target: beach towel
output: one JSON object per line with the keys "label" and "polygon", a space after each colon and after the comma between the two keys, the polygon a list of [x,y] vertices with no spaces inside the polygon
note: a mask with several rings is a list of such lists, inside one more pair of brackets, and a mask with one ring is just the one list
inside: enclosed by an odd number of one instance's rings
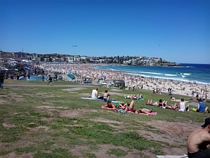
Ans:
{"label": "beach towel", "polygon": [[120,108],[119,107],[121,103],[120,101],[112,101],[110,102],[114,104],[116,108]]}
{"label": "beach towel", "polygon": [[81,99],[88,100],[98,100],[90,97],[89,97],[81,97]]}
{"label": "beach towel", "polygon": [[188,156],[186,155],[156,155],[157,158],[188,158]]}
{"label": "beach towel", "polygon": [[92,100],[102,102],[104,102],[104,100],[91,98],[92,97],[81,97],[81,99],[88,100]]}

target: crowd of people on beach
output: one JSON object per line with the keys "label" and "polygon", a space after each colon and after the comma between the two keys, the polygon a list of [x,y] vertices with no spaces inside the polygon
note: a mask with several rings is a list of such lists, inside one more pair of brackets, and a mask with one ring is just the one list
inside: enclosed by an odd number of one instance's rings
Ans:
{"label": "crowd of people on beach", "polygon": [[70,64],[66,63],[58,64],[46,63],[42,63],[44,64],[35,65],[38,67],[43,69],[48,72],[58,72],[62,74],[64,79],[65,79],[67,74],[71,73],[75,75],[78,82],[82,81],[86,78],[91,78],[96,84],[99,80],[103,80],[106,85],[108,86],[111,81],[116,80],[124,80],[125,82],[125,86],[127,89],[131,89],[135,91],[137,89],[144,89],[153,91],[153,93],[157,93],[159,94],[163,93],[174,94],[186,95],[189,96],[202,98],[206,100],[210,98],[209,94],[210,90],[210,85],[194,83],[192,82],[186,82],[171,80],[152,78],[148,78],[125,73],[123,72],[107,70],[101,70],[96,68],[96,65],[86,64]]}

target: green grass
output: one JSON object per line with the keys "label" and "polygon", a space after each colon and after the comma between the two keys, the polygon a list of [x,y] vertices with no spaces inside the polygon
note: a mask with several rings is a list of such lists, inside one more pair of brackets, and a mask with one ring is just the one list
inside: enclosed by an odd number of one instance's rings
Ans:
{"label": "green grass", "polygon": [[75,158],[75,156],[72,156],[72,154],[68,152],[68,150],[60,148],[56,149],[55,149],[51,151],[44,151],[40,150],[42,151],[37,151],[34,156],[36,158],[42,158],[40,157],[49,158],[68,158],[66,157],[71,158]]}
{"label": "green grass", "polygon": [[[0,91],[0,144],[7,146],[0,149],[0,156],[3,157],[14,151],[18,155],[25,153],[31,153],[35,158],[56,157],[80,157],[73,151],[81,146],[81,155],[84,157],[96,157],[96,153],[100,151],[100,145],[109,145],[116,148],[108,148],[106,154],[118,157],[123,157],[133,150],[139,151],[139,155],[143,150],[155,154],[164,153],[162,148],[169,147],[167,143],[159,141],[148,140],[144,136],[139,134],[138,131],[142,130],[151,132],[155,134],[163,134],[157,128],[147,125],[146,122],[158,120],[174,122],[190,122],[200,124],[210,114],[203,114],[192,112],[182,113],[144,105],[149,98],[157,101],[161,98],[169,101],[170,97],[167,95],[159,95],[153,94],[149,91],[142,90],[133,92],[134,91],[123,90],[119,92],[122,96],[115,95],[111,96],[113,99],[125,102],[130,102],[130,100],[124,99],[123,94],[143,94],[144,101],[136,101],[136,108],[148,108],[158,112],[158,115],[153,117],[131,114],[122,114],[101,109],[102,102],[87,100],[82,100],[80,93],[90,93],[93,87],[86,87],[82,86],[83,89],[70,93],[62,90],[68,88],[81,87],[80,85],[75,85],[71,83],[62,81],[54,82],[54,86],[46,86],[46,83],[41,82],[17,81],[5,81],[9,84],[16,84],[21,86],[15,86],[7,87]],[[67,117],[62,117],[60,113],[66,110],[73,113],[78,113],[78,115],[74,115]],[[101,95],[106,88],[100,87]],[[9,125],[14,125],[11,127],[3,127],[5,123]],[[185,146],[185,141],[180,147]],[[129,149],[125,151],[119,148]],[[186,101],[191,98],[185,97]],[[28,85],[23,87],[24,83]],[[209,107],[209,100],[207,104]]]}

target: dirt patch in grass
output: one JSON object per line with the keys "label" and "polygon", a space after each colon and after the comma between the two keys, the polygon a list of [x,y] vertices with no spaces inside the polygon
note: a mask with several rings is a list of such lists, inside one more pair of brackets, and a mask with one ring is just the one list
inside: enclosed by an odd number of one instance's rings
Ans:
{"label": "dirt patch in grass", "polygon": [[75,110],[67,110],[61,111],[59,112],[59,116],[62,117],[73,118],[83,116],[85,114],[92,113],[93,112],[97,112],[97,110],[85,109],[75,109],[77,110],[73,109]]}
{"label": "dirt patch in grass", "polygon": [[12,152],[7,155],[1,157],[4,158],[33,158],[33,155],[30,153],[26,153],[19,155],[14,152]]}
{"label": "dirt patch in grass", "polygon": [[[143,137],[149,140],[157,141],[162,143],[165,146],[163,152],[166,154],[182,154],[186,153],[186,144],[187,138],[192,131],[196,128],[199,127],[194,124],[188,123],[173,122],[161,121],[153,120],[144,124],[149,125],[150,130],[138,130],[137,132]],[[179,147],[182,146],[182,148]]]}
{"label": "dirt patch in grass", "polygon": [[[43,93],[36,93],[36,95],[41,97],[48,98],[53,98],[57,96],[55,94]],[[32,94],[32,96],[33,96],[33,95]]]}
{"label": "dirt patch in grass", "polygon": [[92,95],[89,93],[81,93],[78,95],[85,97],[90,97]]}
{"label": "dirt patch in grass", "polygon": [[187,150],[186,147],[179,148],[177,147],[165,147],[167,148],[162,148],[162,152],[164,152],[164,154],[169,155],[182,155],[187,154]]}
{"label": "dirt patch in grass", "polygon": [[124,94],[122,93],[114,92],[110,92],[110,96],[111,95],[124,96]]}
{"label": "dirt patch in grass", "polygon": [[155,120],[151,121],[146,123],[146,124],[151,126],[160,130],[161,133],[169,135],[173,137],[181,138],[185,140],[188,136],[194,129],[199,127],[201,125],[197,124],[197,126],[194,122],[193,124],[191,123],[172,122],[162,121],[158,121]]}
{"label": "dirt patch in grass", "polygon": [[[102,144],[104,145],[99,145],[99,149],[93,153],[97,156],[95,157],[111,158],[116,158],[120,157],[127,158],[132,158],[147,157],[149,158],[154,157],[156,156],[150,152],[144,151],[140,151],[132,149],[131,151],[131,149],[119,146],[116,147],[116,146],[109,144]],[[117,152],[110,154],[110,151],[114,149]],[[122,156],[120,156],[120,154],[123,150],[124,155]]]}
{"label": "dirt patch in grass", "polygon": [[7,101],[2,99],[1,97],[0,100],[0,105],[6,104],[7,102]]}
{"label": "dirt patch in grass", "polygon": [[68,107],[58,106],[49,106],[45,105],[47,106],[39,106],[36,108],[43,109],[49,109],[54,110],[58,109],[59,110],[63,110],[68,109]]}
{"label": "dirt patch in grass", "polygon": [[9,102],[7,101],[10,101],[15,102],[13,101],[18,102],[22,102],[24,100],[23,96],[19,95],[15,93],[11,93],[7,95],[1,95],[0,98],[0,104],[4,104]]}
{"label": "dirt patch in grass", "polygon": [[80,87],[77,87],[73,88],[63,89],[63,91],[68,91],[66,92],[74,93],[78,91],[86,89],[87,88]]}
{"label": "dirt patch in grass", "polygon": [[16,102],[20,102],[24,101],[24,100],[23,96],[13,93],[9,95],[8,98],[10,100],[14,100]]}
{"label": "dirt patch in grass", "polygon": [[34,144],[31,140],[30,142],[25,136],[23,139],[16,141],[18,142],[10,143],[0,143],[0,153],[3,152],[10,153],[4,156],[2,154],[0,157],[6,158],[10,158],[10,157],[12,158],[21,157],[21,158],[27,155],[17,155],[13,152],[11,153],[9,152],[16,150],[14,149],[18,148],[22,147],[20,148],[28,147]]}
{"label": "dirt patch in grass", "polygon": [[47,117],[45,118],[46,117],[42,118],[41,119],[42,122],[47,122],[45,123],[49,124],[53,122],[55,118],[51,117]]}
{"label": "dirt patch in grass", "polygon": [[4,122],[6,123],[2,123],[2,125],[3,127],[8,129],[16,127],[14,124],[8,123]]}
{"label": "dirt patch in grass", "polygon": [[62,117],[73,118],[78,117],[82,115],[82,112],[74,110],[67,110],[59,112],[59,116]]}
{"label": "dirt patch in grass", "polygon": [[60,111],[63,110],[69,109],[67,107],[59,106],[53,106],[43,105],[45,106],[40,106],[36,107],[36,111],[38,111],[38,112],[47,114],[49,116],[45,119],[50,119],[46,122],[50,121],[48,122],[51,122],[53,117],[57,117],[58,116]]}
{"label": "dirt patch in grass", "polygon": [[111,91],[119,92],[123,92],[122,91],[121,89],[111,89]]}
{"label": "dirt patch in grass", "polygon": [[113,124],[121,124],[123,123],[118,121],[112,120],[101,118],[97,118],[95,119],[91,119],[92,121],[104,123]]}
{"label": "dirt patch in grass", "polygon": [[54,117],[57,116],[69,118],[73,118],[83,116],[85,114],[96,112],[98,112],[98,110],[90,109],[76,109],[68,110],[68,107],[56,106],[41,106],[37,107],[37,108],[39,112],[44,112],[48,114],[48,116]]}
{"label": "dirt patch in grass", "polygon": [[111,120],[103,118],[96,118],[94,119],[89,119],[92,121],[101,123],[105,123],[109,125],[109,126],[119,130],[125,129],[124,123],[122,122],[117,121],[113,120]]}
{"label": "dirt patch in grass", "polygon": [[156,155],[152,153],[150,152],[152,151],[145,150],[140,152],[142,153],[139,155],[140,154],[132,156],[135,158],[136,156],[136,158],[140,157],[147,158],[156,158]]}
{"label": "dirt patch in grass", "polygon": [[[146,151],[140,151],[133,149],[132,150],[128,148],[120,146],[117,146],[117,147],[111,144],[100,144],[102,145],[98,145],[94,148],[89,146],[77,146],[72,149],[70,149],[70,151],[72,154],[81,158],[83,158],[87,157],[87,154],[90,153],[94,155],[96,156],[94,157],[111,158],[116,158],[120,157],[127,158],[140,158],[138,157],[151,158],[156,156],[154,154],[150,152],[145,150]],[[123,155],[121,154],[122,152],[123,154]],[[116,152],[111,152],[114,151]]]}
{"label": "dirt patch in grass", "polygon": [[80,145],[81,146],[77,146],[71,149],[70,150],[71,153],[76,156],[81,158],[85,158],[87,156],[83,155],[90,150],[88,146]]}
{"label": "dirt patch in grass", "polygon": [[36,132],[34,133],[41,132],[47,132],[49,129],[49,127],[45,126],[37,126],[39,127],[31,128],[27,128],[30,130],[28,131],[33,133]]}

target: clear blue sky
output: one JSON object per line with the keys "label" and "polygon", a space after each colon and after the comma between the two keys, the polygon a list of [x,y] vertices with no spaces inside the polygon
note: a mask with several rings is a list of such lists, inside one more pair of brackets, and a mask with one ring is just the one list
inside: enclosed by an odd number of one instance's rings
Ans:
{"label": "clear blue sky", "polygon": [[0,50],[7,51],[21,51],[39,53],[64,53],[85,55],[92,56],[110,56],[119,55],[142,56],[150,56],[161,57],[165,59],[178,62],[201,63],[210,63],[210,0],[118,0],[0,0]]}

